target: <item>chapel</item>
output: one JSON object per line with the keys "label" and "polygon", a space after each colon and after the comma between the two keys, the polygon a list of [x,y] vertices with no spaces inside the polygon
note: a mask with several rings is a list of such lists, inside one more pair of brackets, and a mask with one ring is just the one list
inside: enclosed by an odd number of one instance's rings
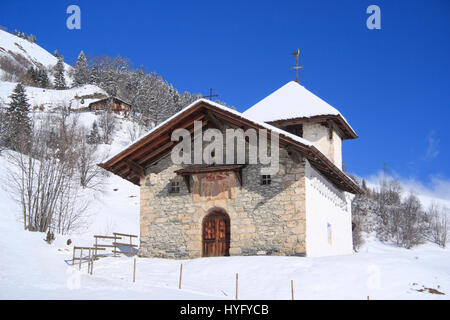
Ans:
{"label": "chapel", "polygon": [[[320,256],[352,253],[352,242],[351,203],[354,195],[362,192],[360,188],[342,169],[342,142],[357,138],[356,133],[339,111],[295,81],[286,84],[242,113],[206,99],[197,100],[151,130],[145,135],[104,162],[100,166],[140,187],[140,240],[139,255],[145,257],[176,258],[180,259],[217,256],[262,255],[306,256]],[[198,127],[204,132],[211,128],[225,136],[230,128],[237,132],[266,131],[268,136],[275,133],[278,137],[277,162],[277,171],[271,174],[260,174],[267,164],[251,162],[247,155],[244,160],[227,163],[209,159],[208,163],[177,163],[173,161],[172,152],[182,142],[173,138],[177,128],[190,135],[189,143],[194,147]],[[254,143],[245,135],[244,148],[248,151]],[[224,154],[217,149],[207,151],[214,157]],[[203,141],[202,148],[207,148],[208,144]],[[274,143],[271,137],[268,148]]]}

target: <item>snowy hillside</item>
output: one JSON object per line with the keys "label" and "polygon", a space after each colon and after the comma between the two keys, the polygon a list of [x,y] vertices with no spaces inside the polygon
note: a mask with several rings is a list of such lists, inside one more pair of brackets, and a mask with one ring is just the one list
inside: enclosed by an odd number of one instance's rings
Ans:
{"label": "snowy hillside", "polygon": [[[63,106],[65,107],[69,107],[74,110],[87,107],[90,103],[106,97],[108,96],[106,92],[97,86],[91,85],[84,85],[84,86],[63,90],[49,89],[25,86],[27,97],[32,109],[50,110],[54,108]],[[0,104],[7,105],[9,101],[9,97],[17,84],[18,83],[6,82],[0,82]]]}
{"label": "snowy hillside", "polygon": [[[37,44],[4,31],[0,29],[0,57],[6,57],[20,67],[27,69],[30,67],[43,68],[52,68],[57,62],[57,58],[41,47]],[[69,85],[71,81],[68,74],[72,67],[65,63],[66,78]],[[6,73],[4,70],[2,73]]]}

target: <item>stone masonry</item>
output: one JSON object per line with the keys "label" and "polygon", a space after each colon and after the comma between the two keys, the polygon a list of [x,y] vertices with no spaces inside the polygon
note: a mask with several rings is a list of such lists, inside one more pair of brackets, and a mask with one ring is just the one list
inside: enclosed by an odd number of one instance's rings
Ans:
{"label": "stone masonry", "polygon": [[[272,255],[301,256],[305,255],[305,159],[296,164],[288,155],[286,149],[280,148],[280,169],[277,175],[271,177],[271,185],[261,185],[260,165],[247,165],[242,172],[243,185],[242,189],[234,173],[228,172],[230,192],[218,197],[203,197],[196,193],[196,186],[202,179],[202,175],[194,175],[191,179],[191,193],[189,193],[183,179],[174,172],[184,166],[172,164],[170,155],[147,169],[145,177],[141,178],[140,246],[139,255],[146,257],[175,258],[196,258],[202,256],[202,220],[213,208],[221,208],[230,216],[230,255]],[[168,186],[171,181],[179,181],[180,193],[168,193]]]}

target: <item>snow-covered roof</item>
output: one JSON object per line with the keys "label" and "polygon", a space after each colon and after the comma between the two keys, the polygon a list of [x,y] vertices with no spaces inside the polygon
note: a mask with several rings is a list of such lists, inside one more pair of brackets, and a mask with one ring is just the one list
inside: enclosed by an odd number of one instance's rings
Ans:
{"label": "snow-covered roof", "polygon": [[[123,163],[129,167],[131,162],[139,165],[143,165],[151,159],[147,159],[141,163],[139,162],[144,153],[137,151],[147,147],[147,153],[158,151],[163,152],[148,145],[148,141],[152,139],[152,135],[157,136],[159,130],[159,133],[173,125],[186,114],[190,114],[189,110],[198,107],[207,107],[213,110],[215,109],[219,112],[225,112],[236,117],[236,120],[241,119],[243,123],[251,123],[257,127],[261,127],[277,133],[289,143],[293,143],[304,150],[306,158],[311,161],[320,165],[320,171],[327,176],[337,185],[342,189],[354,193],[361,193],[360,188],[341,170],[337,167],[312,144],[312,142],[266,123],[254,120],[237,111],[206,99],[199,99],[163,122],[114,155],[103,162],[99,166],[121,176],[126,179],[138,185],[140,180],[120,173],[123,168],[121,169]],[[133,159],[134,154],[139,155]],[[167,139],[171,139],[165,135]],[[127,163],[127,156],[129,161]]]}
{"label": "snow-covered roof", "polygon": [[280,120],[286,120],[300,118],[309,118],[317,116],[322,116],[326,115],[339,116],[347,123],[339,111],[295,81],[291,81],[286,84],[271,94],[248,109],[242,115],[262,122],[270,122]]}
{"label": "snow-covered roof", "polygon": [[224,110],[253,123],[257,125],[261,126],[276,133],[281,134],[290,138],[305,145],[311,146],[313,144],[311,142],[305,139],[273,126],[263,122],[256,121],[245,116],[241,113],[233,109],[224,106],[215,102],[211,101],[207,99],[202,98],[195,101],[180,111],[170,117],[144,134],[136,140],[124,147],[121,151],[105,160],[104,163],[108,162],[120,154],[147,137],[156,131],[181,114],[186,112],[190,109],[202,102],[206,103],[220,109]]}

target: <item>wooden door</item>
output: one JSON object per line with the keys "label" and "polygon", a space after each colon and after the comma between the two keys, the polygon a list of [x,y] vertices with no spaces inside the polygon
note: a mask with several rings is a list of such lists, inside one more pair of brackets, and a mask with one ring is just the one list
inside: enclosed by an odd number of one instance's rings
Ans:
{"label": "wooden door", "polygon": [[218,256],[229,256],[230,236],[230,223],[228,215],[226,213],[214,212],[205,217],[203,223],[203,257]]}

